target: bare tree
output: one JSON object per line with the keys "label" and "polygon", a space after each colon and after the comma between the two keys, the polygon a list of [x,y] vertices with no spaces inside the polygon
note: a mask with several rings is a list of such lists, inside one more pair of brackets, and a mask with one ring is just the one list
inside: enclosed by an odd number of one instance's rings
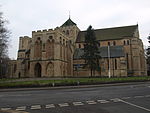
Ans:
{"label": "bare tree", "polygon": [[9,60],[8,55],[8,43],[10,35],[10,33],[6,26],[6,23],[9,21],[4,20],[3,15],[2,11],[1,13],[0,11],[0,78],[2,78],[6,75],[7,69],[6,63],[7,65],[8,63],[8,58]]}

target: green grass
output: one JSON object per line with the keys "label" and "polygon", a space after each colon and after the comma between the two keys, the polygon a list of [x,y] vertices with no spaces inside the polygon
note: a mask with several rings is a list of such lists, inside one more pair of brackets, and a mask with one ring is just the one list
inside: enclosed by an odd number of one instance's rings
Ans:
{"label": "green grass", "polygon": [[[57,86],[61,86],[72,85],[77,85],[81,84],[79,85],[92,84],[96,84],[113,83],[130,82],[150,81],[150,77],[148,76],[144,76],[146,77],[126,77],[110,78],[67,78],[52,80],[38,80],[22,81],[12,81],[14,82],[10,81],[13,79],[0,79],[0,88],[15,87],[40,87],[49,86],[53,86],[54,83],[56,87]],[[14,78],[13,80],[15,80]],[[19,80],[18,78],[17,80]],[[3,81],[5,82],[2,82]]]}

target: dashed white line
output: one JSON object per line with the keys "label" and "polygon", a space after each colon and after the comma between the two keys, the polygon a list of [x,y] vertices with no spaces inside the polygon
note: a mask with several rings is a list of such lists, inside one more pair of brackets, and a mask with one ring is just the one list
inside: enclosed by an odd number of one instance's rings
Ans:
{"label": "dashed white line", "polygon": [[145,96],[136,96],[133,98],[143,98]]}
{"label": "dashed white line", "polygon": [[12,108],[2,108],[0,109],[5,111],[6,110],[10,110]]}
{"label": "dashed white line", "polygon": [[145,97],[150,97],[150,95],[145,95]]}
{"label": "dashed white line", "polygon": [[87,104],[97,104],[97,102],[93,101],[86,101]]}
{"label": "dashed white line", "polygon": [[75,106],[79,106],[84,105],[82,102],[73,102],[74,107]]}
{"label": "dashed white line", "polygon": [[70,105],[67,103],[60,103],[62,104],[57,104],[61,107],[66,107]]}
{"label": "dashed white line", "polygon": [[146,111],[149,111],[150,113],[150,109],[148,109],[144,107],[131,103],[128,102],[120,99],[120,101],[124,103],[138,108],[142,109]]}
{"label": "dashed white line", "polygon": [[47,104],[45,108],[48,108],[46,109],[51,108],[55,108],[55,105],[53,104],[48,104],[48,106]]}
{"label": "dashed white line", "polygon": [[17,107],[16,110],[19,111],[24,111],[26,108],[26,106],[20,106],[22,107]]}
{"label": "dashed white line", "polygon": [[41,109],[41,105],[33,105],[32,107],[31,105],[31,109]]}
{"label": "dashed white line", "polygon": [[122,99],[130,99],[132,97],[122,97]]}
{"label": "dashed white line", "polygon": [[113,99],[109,99],[114,102],[119,102],[121,100],[119,98],[115,98]]}
{"label": "dashed white line", "polygon": [[104,100],[97,100],[97,102],[104,103],[108,103],[110,101]]}

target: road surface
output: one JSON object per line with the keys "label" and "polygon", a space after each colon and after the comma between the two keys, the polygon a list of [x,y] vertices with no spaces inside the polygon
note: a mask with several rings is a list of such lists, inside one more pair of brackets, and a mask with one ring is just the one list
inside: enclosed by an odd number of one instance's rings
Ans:
{"label": "road surface", "polygon": [[9,91],[0,91],[0,109],[5,111],[6,110],[10,110],[25,111],[31,113],[150,113],[150,82],[147,82],[143,83],[139,83],[126,85],[110,86],[97,87],[81,88],[56,89],[50,90],[52,89],[48,89],[40,90],[42,89],[32,90],[25,90],[19,91],[15,90]]}

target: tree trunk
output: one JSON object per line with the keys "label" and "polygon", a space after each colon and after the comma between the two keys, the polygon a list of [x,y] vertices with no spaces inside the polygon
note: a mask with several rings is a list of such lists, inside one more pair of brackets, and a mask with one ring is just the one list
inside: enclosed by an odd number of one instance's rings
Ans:
{"label": "tree trunk", "polygon": [[93,73],[93,69],[91,67],[91,78],[93,75],[92,76]]}

